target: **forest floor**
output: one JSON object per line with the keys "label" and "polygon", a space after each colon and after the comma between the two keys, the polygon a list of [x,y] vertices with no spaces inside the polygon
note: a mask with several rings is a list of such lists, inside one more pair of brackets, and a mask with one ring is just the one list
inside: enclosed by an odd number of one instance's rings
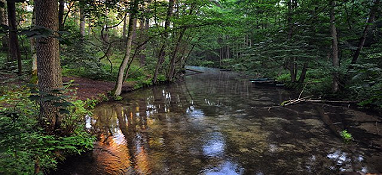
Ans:
{"label": "forest floor", "polygon": [[[76,89],[75,98],[80,100],[93,99],[100,100],[103,95],[107,96],[110,91],[112,91],[115,85],[115,82],[94,80],[87,78],[70,76],[68,77],[63,77],[63,82],[69,82],[73,80],[69,89]],[[24,76],[18,77],[17,75],[13,74],[0,73],[0,82],[1,86],[12,86],[10,85],[20,86],[29,84],[29,78]],[[122,92],[128,92],[133,90],[134,84],[129,82],[130,83],[125,83]],[[68,95],[73,95],[72,93]]]}

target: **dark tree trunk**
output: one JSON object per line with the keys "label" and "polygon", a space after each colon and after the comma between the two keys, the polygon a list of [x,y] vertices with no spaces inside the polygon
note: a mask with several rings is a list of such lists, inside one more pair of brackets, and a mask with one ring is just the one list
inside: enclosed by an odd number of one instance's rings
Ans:
{"label": "dark tree trunk", "polygon": [[59,0],[59,10],[58,14],[59,24],[59,29],[60,31],[64,30],[64,10],[65,0]]}
{"label": "dark tree trunk", "polygon": [[303,83],[304,83],[306,76],[307,70],[308,62],[304,62],[300,77],[298,81],[298,82],[302,84]]}
{"label": "dark tree trunk", "polygon": [[[6,26],[8,25],[8,21],[7,12],[5,7],[0,7],[0,25]],[[2,46],[1,50],[3,51],[7,51],[8,49],[8,37],[9,36],[5,35],[1,38]],[[6,1],[4,0],[0,0],[1,3],[6,4]]]}
{"label": "dark tree trunk", "polygon": [[[53,36],[50,36],[46,38],[40,38],[36,39],[36,47],[38,70],[38,86],[40,93],[45,94],[49,94],[56,95],[51,91],[57,90],[62,88],[62,79],[60,63],[59,50],[59,43],[57,38]],[[41,26],[54,31],[57,31],[59,26],[58,23],[58,5],[57,0],[35,0],[36,24],[37,26]],[[42,95],[40,103],[40,123],[45,129],[49,133],[53,133],[55,130],[60,128],[61,116],[59,112],[59,108],[54,106],[52,102],[44,101],[45,95]]]}
{"label": "dark tree trunk", "polygon": [[19,45],[18,40],[17,30],[16,19],[16,11],[15,2],[7,1],[8,15],[9,36],[9,52],[10,60],[15,61],[13,60],[17,60],[18,64],[18,75],[21,75],[22,73],[21,57]]}
{"label": "dark tree trunk", "polygon": [[351,63],[352,64],[356,64],[361,51],[364,45],[366,39],[367,33],[371,25],[374,21],[376,14],[377,11],[379,6],[380,0],[375,0],[374,6],[371,8],[369,17],[367,21],[366,25],[363,31],[363,33],[359,41],[358,47],[356,51],[353,56]]}
{"label": "dark tree trunk", "polygon": [[[332,0],[331,3],[330,20],[330,28],[332,40],[332,63],[334,68],[337,69],[339,68],[339,62],[338,49],[338,45],[337,32],[335,24],[335,2],[336,1]],[[338,75],[337,70],[336,69],[333,73],[332,90],[333,92],[337,92],[339,90]]]}

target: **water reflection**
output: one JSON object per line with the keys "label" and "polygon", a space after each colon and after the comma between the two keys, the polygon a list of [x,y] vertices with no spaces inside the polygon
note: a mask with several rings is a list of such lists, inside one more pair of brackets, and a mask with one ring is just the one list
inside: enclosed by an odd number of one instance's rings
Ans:
{"label": "water reflection", "polygon": [[204,69],[205,73],[186,77],[184,82],[144,89],[129,93],[124,95],[124,101],[112,103],[103,103],[93,110],[94,115],[86,117],[86,128],[97,134],[98,140],[95,144],[95,149],[90,153],[69,161],[54,174],[260,174],[333,174],[345,171],[372,172],[382,172],[381,166],[375,162],[380,162],[380,152],[361,145],[349,146],[343,143],[341,139],[335,137],[320,119],[314,107],[310,105],[269,108],[279,104],[286,99],[293,98],[286,90],[272,88],[254,88],[247,78],[234,73],[221,72],[214,69]]}

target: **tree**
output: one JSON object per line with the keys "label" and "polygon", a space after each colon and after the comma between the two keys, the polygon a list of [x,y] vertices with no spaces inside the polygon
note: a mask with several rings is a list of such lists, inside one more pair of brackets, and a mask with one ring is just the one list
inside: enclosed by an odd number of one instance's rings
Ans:
{"label": "tree", "polygon": [[17,30],[16,19],[16,10],[15,1],[7,1],[8,16],[9,36],[9,55],[11,59],[9,60],[17,60],[18,64],[18,75],[20,75],[22,74],[22,70],[21,55],[18,40]]}
{"label": "tree", "polygon": [[59,112],[59,108],[54,106],[52,101],[43,99],[49,96],[55,96],[54,91],[58,90],[62,88],[62,79],[60,63],[59,48],[59,43],[56,31],[58,31],[59,25],[57,15],[58,17],[58,5],[57,0],[35,0],[36,26],[41,27],[47,31],[49,31],[51,35],[44,37],[36,39],[36,49],[38,69],[38,88],[40,92],[41,96],[40,105],[40,118],[39,120],[41,125],[44,126],[47,132],[51,133],[60,128],[60,123],[62,117]]}
{"label": "tree", "polygon": [[338,80],[339,80],[337,70],[339,67],[338,47],[337,31],[335,23],[335,4],[336,4],[334,0],[331,0],[330,2],[331,6],[330,15],[330,29],[332,40],[332,62],[334,69],[336,69],[333,74],[332,89],[333,92],[337,92],[339,89],[339,85]]}
{"label": "tree", "polygon": [[[156,65],[153,79],[153,83],[156,84],[157,82],[159,71],[164,61],[165,60],[167,43],[165,42],[161,46],[157,56],[158,56],[158,60]],[[174,4],[174,0],[169,0],[168,8],[167,9],[167,13],[165,21],[165,25],[164,28],[165,32],[163,35],[164,40],[167,40],[169,35],[167,31],[169,29],[170,25],[170,19],[173,13]]]}
{"label": "tree", "polygon": [[131,54],[133,35],[137,20],[136,16],[138,12],[138,4],[139,4],[138,0],[133,0],[131,5],[130,12],[128,27],[127,37],[125,53],[124,58],[120,66],[116,83],[113,96],[114,95],[116,97],[120,95],[122,91],[122,89],[124,78],[124,74],[128,63],[130,58],[130,52]]}
{"label": "tree", "polygon": [[58,13],[59,25],[59,29],[60,31],[64,30],[64,12],[65,4],[65,0],[59,0],[59,9]]}
{"label": "tree", "polygon": [[375,17],[379,7],[380,1],[381,0],[375,0],[374,4],[370,10],[370,14],[364,29],[361,37],[360,37],[357,49],[353,56],[351,63],[352,64],[356,64],[361,51],[365,43],[366,39],[367,33],[369,30],[370,26],[374,21]]}
{"label": "tree", "polygon": [[[8,24],[8,18],[5,6],[6,2],[5,0],[0,0],[0,21],[1,29],[5,31],[6,31],[5,25],[6,27]],[[2,50],[5,51],[7,50],[8,46],[8,37],[6,35],[1,38],[2,46]]]}
{"label": "tree", "polygon": [[82,38],[83,39],[85,35],[85,14],[84,5],[84,1],[80,1],[79,7],[80,9],[80,34]]}

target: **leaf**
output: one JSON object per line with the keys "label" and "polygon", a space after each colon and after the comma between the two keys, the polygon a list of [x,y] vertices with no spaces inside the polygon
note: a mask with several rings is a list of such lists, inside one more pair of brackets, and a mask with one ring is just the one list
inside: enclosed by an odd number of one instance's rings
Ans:
{"label": "leaf", "polygon": [[60,114],[70,114],[70,111],[66,109],[61,109],[63,108],[59,109]]}

